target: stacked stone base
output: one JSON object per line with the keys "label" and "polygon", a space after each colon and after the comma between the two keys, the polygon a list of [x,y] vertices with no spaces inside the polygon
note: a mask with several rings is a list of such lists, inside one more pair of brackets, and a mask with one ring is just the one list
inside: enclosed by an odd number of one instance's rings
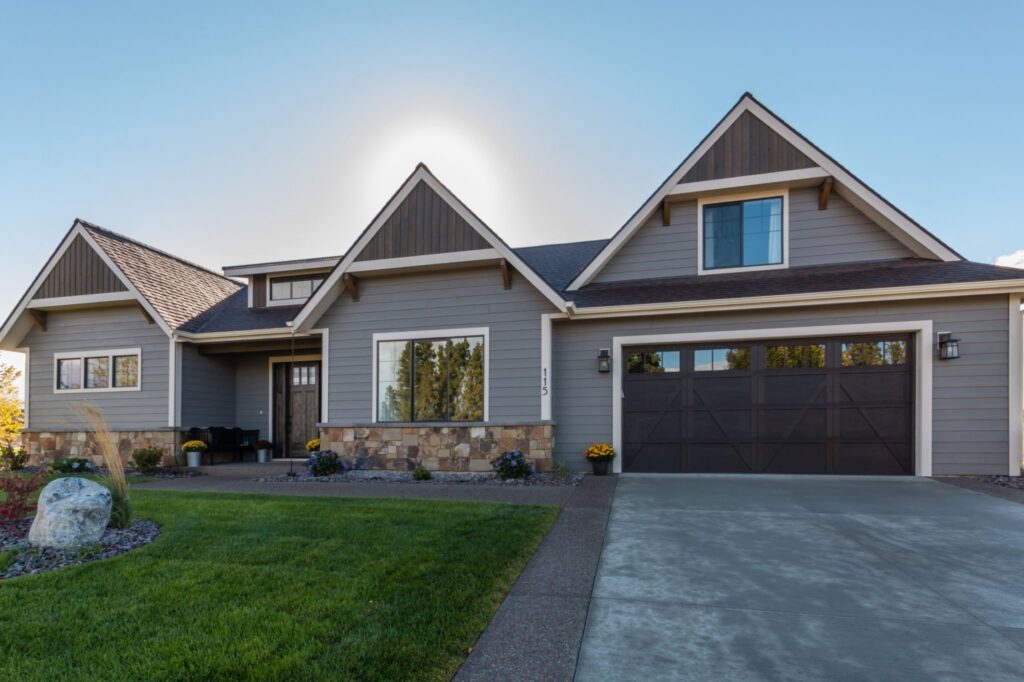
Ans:
{"label": "stacked stone base", "polygon": [[[103,459],[96,447],[91,433],[82,431],[62,431],[58,432],[26,431],[22,433],[23,446],[30,457],[30,463],[36,465],[47,464],[66,457],[79,457],[87,459],[97,465],[102,465]],[[174,455],[181,443],[181,434],[173,430],[151,430],[149,431],[117,431],[111,432],[123,462],[129,463],[134,449],[146,447],[160,447],[165,451],[164,464],[172,464]]]}
{"label": "stacked stone base", "polygon": [[320,426],[321,449],[337,451],[352,467],[358,469],[411,470],[419,466],[432,471],[483,472],[492,470],[491,460],[504,452],[518,450],[531,459],[537,471],[550,471],[553,459],[555,425],[550,422],[445,426],[435,425],[388,425]]}

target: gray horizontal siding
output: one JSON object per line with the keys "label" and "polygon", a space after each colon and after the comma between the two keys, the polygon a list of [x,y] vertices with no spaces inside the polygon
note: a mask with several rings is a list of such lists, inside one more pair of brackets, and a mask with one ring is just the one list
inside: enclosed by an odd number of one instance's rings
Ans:
{"label": "gray horizontal siding", "polygon": [[1008,300],[1004,295],[928,301],[846,306],[692,316],[658,317],[592,321],[557,321],[553,330],[553,416],[558,424],[556,455],[575,468],[585,468],[580,452],[591,442],[612,440],[612,375],[596,373],[594,358],[599,348],[612,348],[613,336],[845,324],[932,319],[935,331],[952,331],[961,341],[961,360],[933,363],[933,470],[935,474],[972,473],[1006,473],[1008,453]]}
{"label": "gray horizontal siding", "polygon": [[229,355],[201,355],[195,345],[184,344],[182,350],[182,383],[181,424],[183,428],[216,426],[231,427],[235,426],[235,359]]}
{"label": "gray horizontal siding", "polygon": [[[801,188],[790,191],[789,222],[789,264],[794,267],[800,266],[896,259],[914,256],[912,252],[840,196],[833,192],[826,210],[818,211],[818,192],[816,188]],[[697,201],[672,205],[670,226],[663,226],[660,211],[655,213],[614,256],[594,280],[600,282],[697,275]]]}
{"label": "gray horizontal siding", "polygon": [[491,421],[537,420],[540,416],[539,376],[540,372],[540,315],[555,311],[554,307],[520,275],[514,275],[512,289],[504,290],[498,267],[491,267],[365,279],[360,282],[360,300],[356,303],[343,293],[315,326],[330,328],[330,375],[329,422],[366,422],[372,418],[372,334],[380,332],[411,331],[475,327],[488,327],[490,340],[489,416]]}
{"label": "gray horizontal siding", "polygon": [[240,428],[250,430],[254,429],[259,430],[261,438],[270,438],[269,425],[271,415],[270,396],[269,359],[271,355],[287,355],[287,353],[251,353],[237,356],[235,395],[235,422]]}
{"label": "gray horizontal siding", "polygon": [[[29,428],[34,431],[82,429],[84,425],[74,412],[73,404],[88,400],[94,402],[102,409],[111,430],[142,430],[166,427],[168,422],[168,403],[169,339],[159,327],[148,323],[136,307],[119,307],[80,311],[50,312],[46,333],[34,328],[22,344],[30,348],[29,387]],[[142,348],[142,389],[138,391],[59,394],[54,391],[54,353],[121,349]]]}

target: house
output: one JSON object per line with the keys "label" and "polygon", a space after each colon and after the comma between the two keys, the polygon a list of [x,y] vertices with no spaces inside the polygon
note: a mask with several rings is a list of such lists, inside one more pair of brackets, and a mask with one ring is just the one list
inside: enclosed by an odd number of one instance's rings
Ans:
{"label": "house", "polygon": [[83,452],[89,446],[71,405],[86,398],[100,404],[126,450],[148,443],[174,449],[188,427],[222,426],[258,430],[282,459],[302,455],[306,439],[316,437],[361,467],[487,470],[491,456],[520,448],[545,469],[554,457],[583,469],[582,451],[590,441],[611,441],[620,453],[614,469],[629,472],[759,472],[845,474],[1019,474],[1021,457],[1021,300],[1024,272],[966,261],[749,95],[744,96],[610,239],[512,249],[421,164],[343,255],[232,266],[219,274],[78,219],[0,330],[0,348],[27,353],[27,444],[36,458]]}

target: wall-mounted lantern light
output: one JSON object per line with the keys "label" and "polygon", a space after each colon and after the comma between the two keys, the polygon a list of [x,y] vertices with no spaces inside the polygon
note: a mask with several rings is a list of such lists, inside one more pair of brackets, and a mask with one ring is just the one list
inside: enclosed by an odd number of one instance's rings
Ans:
{"label": "wall-mounted lantern light", "polygon": [[611,366],[611,358],[609,349],[600,349],[598,355],[598,373],[606,373],[610,372]]}
{"label": "wall-mounted lantern light", "polygon": [[948,332],[940,332],[938,335],[938,342],[939,358],[943,360],[949,360],[960,358],[959,349],[959,339],[952,338],[952,334]]}

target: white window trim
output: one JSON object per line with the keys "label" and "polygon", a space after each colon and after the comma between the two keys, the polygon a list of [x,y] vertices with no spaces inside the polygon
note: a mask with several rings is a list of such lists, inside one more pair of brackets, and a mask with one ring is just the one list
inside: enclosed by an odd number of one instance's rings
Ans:
{"label": "white window trim", "polygon": [[[273,283],[275,279],[305,277],[312,280],[318,277],[322,280],[326,280],[329,275],[329,271],[320,271],[316,272],[291,272],[268,275],[266,278],[266,296],[265,307],[272,307],[304,305],[310,298],[304,297],[285,299],[272,299],[272,293]],[[312,287],[311,293],[316,290],[316,287]]]}
{"label": "white window trim", "polygon": [[[143,377],[142,348],[130,348],[128,349],[104,350],[92,350],[72,352],[61,352],[53,354],[53,376],[52,389],[54,394],[101,393],[141,391]],[[109,386],[105,388],[85,388],[85,358],[108,358],[109,384],[113,383],[113,356],[136,356],[138,363],[138,385],[134,387],[117,387]],[[75,389],[61,389],[57,388],[58,372],[58,360],[80,359],[83,388]]]}
{"label": "white window trim", "polygon": [[[23,375],[24,389],[23,412],[23,430],[26,431],[30,429],[31,381],[31,351],[30,347],[23,347],[16,350],[24,354],[24,371]],[[54,378],[54,388],[56,385],[56,378]]]}
{"label": "white window trim", "polygon": [[[698,275],[726,274],[733,273],[784,269],[789,267],[789,188],[778,188],[780,189],[702,197],[697,199],[697,245]],[[705,206],[768,198],[781,197],[783,201],[782,232],[782,263],[774,264],[705,269],[704,264],[704,235],[703,210]]]}
{"label": "white window trim", "polygon": [[[414,423],[412,422],[379,422],[377,413],[378,395],[378,343],[384,341],[419,340],[458,337],[481,336],[484,341],[484,409],[483,422],[489,421],[490,369],[489,358],[490,354],[489,327],[465,328],[376,333],[372,334],[372,392],[371,419],[372,423],[384,425]],[[464,422],[453,421],[448,423],[456,425]]]}
{"label": "white window trim", "polygon": [[744,341],[872,334],[913,333],[915,348],[914,385],[914,463],[916,476],[927,477],[932,476],[932,374],[934,346],[933,324],[931,320],[899,322],[715,331],[711,332],[676,333],[613,337],[613,367],[612,396],[613,419],[612,430],[613,446],[620,455],[613,460],[614,473],[622,472],[623,432],[623,367],[621,367],[624,347],[636,345],[685,344],[712,342],[730,343]]}

